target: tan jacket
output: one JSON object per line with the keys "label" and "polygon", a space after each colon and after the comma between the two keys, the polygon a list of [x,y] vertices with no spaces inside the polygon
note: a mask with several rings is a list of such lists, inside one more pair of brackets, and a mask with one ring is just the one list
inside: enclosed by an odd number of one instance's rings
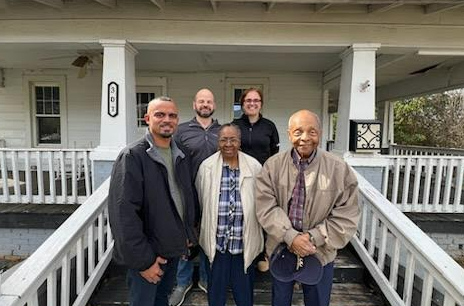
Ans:
{"label": "tan jacket", "polygon": [[[196,186],[199,200],[202,211],[200,234],[199,242],[210,262],[214,261],[216,250],[216,238],[218,218],[218,207],[223,161],[221,153],[217,152],[202,163],[198,171],[196,179]],[[243,209],[243,236],[244,258],[244,266],[245,274],[247,269],[262,250],[264,246],[262,229],[256,217],[254,200],[255,192],[255,178],[261,169],[260,163],[252,157],[239,151],[239,162],[240,176],[239,181],[241,202]]]}
{"label": "tan jacket", "polygon": [[[305,172],[306,200],[304,208],[303,227],[304,232],[309,231],[315,240],[317,248],[316,256],[320,259],[323,265],[329,263],[335,259],[337,250],[343,248],[349,241],[356,231],[360,213],[358,202],[358,194],[357,181],[355,175],[344,161],[337,157],[319,149],[316,156]],[[288,217],[289,204],[298,173],[298,169],[294,166],[290,150],[272,156],[264,165],[256,180],[256,209],[258,220],[268,234],[266,244],[266,251],[269,256],[278,244],[285,241],[289,247],[298,233],[293,227]]]}

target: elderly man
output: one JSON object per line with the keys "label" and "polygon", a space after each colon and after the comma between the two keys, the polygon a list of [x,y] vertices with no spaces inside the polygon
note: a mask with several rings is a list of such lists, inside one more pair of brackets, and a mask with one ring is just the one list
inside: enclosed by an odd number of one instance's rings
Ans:
{"label": "elderly man", "polygon": [[[285,243],[294,254],[303,257],[314,254],[324,267],[322,278],[316,285],[302,285],[303,289],[305,306],[329,306],[333,274],[333,262],[339,249],[343,248],[355,233],[360,212],[357,199],[358,190],[356,177],[345,162],[334,155],[318,149],[321,132],[320,122],[317,115],[307,110],[301,110],[291,116],[288,125],[288,136],[294,148],[273,156],[266,162],[256,181],[256,210],[258,219],[267,234],[266,250],[269,256],[280,243]],[[294,281],[282,282],[273,277],[272,294],[272,306],[291,306]]]}
{"label": "elderly man", "polygon": [[130,306],[168,306],[168,294],[173,287],[178,259],[188,253],[188,246],[197,241],[193,227],[195,215],[195,206],[198,205],[189,158],[171,139],[178,125],[178,110],[174,101],[167,97],[160,97],[150,102],[145,117],[148,127],[145,137],[123,149],[115,162],[112,173],[108,200],[110,223],[115,241],[114,257],[117,262],[128,266],[128,278]]}
{"label": "elderly man", "polygon": [[225,306],[227,297],[227,288],[230,283],[236,305],[253,306],[253,283],[254,272],[253,261],[263,248],[263,239],[262,230],[256,218],[254,196],[255,177],[261,169],[260,163],[254,158],[239,151],[240,145],[240,130],[237,126],[230,124],[224,124],[219,131],[219,151],[204,161],[200,166],[196,179],[196,185],[202,210],[200,237],[200,243],[211,264],[211,268],[208,281],[208,301],[210,306]]}
{"label": "elderly man", "polygon": [[[196,113],[195,117],[189,121],[180,124],[178,129],[174,137],[177,142],[185,146],[190,152],[192,160],[192,172],[195,176],[202,161],[217,151],[218,141],[218,133],[220,126],[217,120],[212,118],[216,106],[213,93],[208,89],[204,88],[199,90],[194,97],[193,108]],[[170,306],[180,306],[184,301],[187,294],[193,285],[192,278],[194,268],[192,260],[188,260],[184,258],[179,261],[177,275],[177,284],[172,293],[169,299]],[[205,292],[207,291],[207,262],[203,251],[200,250],[200,259],[198,287]]]}

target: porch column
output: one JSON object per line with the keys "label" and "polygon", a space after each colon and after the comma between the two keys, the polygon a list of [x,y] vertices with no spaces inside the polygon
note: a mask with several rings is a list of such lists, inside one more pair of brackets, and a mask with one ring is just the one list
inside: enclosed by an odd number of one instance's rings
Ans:
{"label": "porch column", "polygon": [[117,156],[120,150],[130,143],[136,140],[137,120],[135,95],[136,97],[135,84],[135,57],[137,50],[125,40],[101,40],[100,42],[104,49],[103,63],[102,84],[101,113],[100,144],[95,150],[91,156],[93,163],[93,182],[94,190],[110,175],[113,163]]}
{"label": "porch column", "polygon": [[378,116],[382,123],[383,128],[382,139],[382,151],[388,151],[390,145],[394,143],[394,114],[393,110],[394,102],[390,102],[382,102],[378,104]]}
{"label": "porch column", "polygon": [[349,147],[349,134],[350,120],[354,119],[363,120],[375,119],[375,55],[376,51],[380,46],[380,44],[353,44],[350,48],[341,54],[342,64],[338,111],[337,126],[337,133],[334,148],[334,152],[344,156],[348,155]]}
{"label": "porch column", "polygon": [[330,138],[330,124],[329,103],[329,91],[327,90],[323,90],[322,95],[322,114],[321,118],[322,124],[322,140],[320,145],[325,151],[327,148],[327,142]]}

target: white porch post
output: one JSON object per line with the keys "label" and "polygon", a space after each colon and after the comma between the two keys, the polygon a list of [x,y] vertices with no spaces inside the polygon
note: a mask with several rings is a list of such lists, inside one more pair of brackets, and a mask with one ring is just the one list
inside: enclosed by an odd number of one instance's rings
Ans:
{"label": "white porch post", "polygon": [[393,110],[394,102],[390,102],[386,101],[387,102],[381,102],[378,106],[378,115],[382,122],[383,127],[382,142],[382,148],[385,149],[389,148],[391,143],[392,145],[394,140],[393,138],[394,136],[394,114]]}
{"label": "white porch post", "polygon": [[375,55],[376,51],[380,46],[380,44],[353,44],[352,47],[341,54],[342,64],[338,111],[337,126],[337,133],[335,142],[334,151],[339,154],[345,156],[349,149],[349,128],[351,119],[375,119]]}
{"label": "white porch post", "polygon": [[100,144],[91,155],[93,163],[93,185],[95,190],[111,173],[112,165],[120,150],[128,144],[136,140],[136,125],[137,125],[135,81],[135,56],[137,52],[135,48],[125,40],[101,40],[100,42],[104,49],[102,83],[101,113]]}
{"label": "white porch post", "polygon": [[330,124],[329,103],[329,91],[327,90],[323,90],[322,95],[322,119],[321,117],[322,125],[322,141],[320,145],[325,151],[327,147],[327,142],[330,138]]}

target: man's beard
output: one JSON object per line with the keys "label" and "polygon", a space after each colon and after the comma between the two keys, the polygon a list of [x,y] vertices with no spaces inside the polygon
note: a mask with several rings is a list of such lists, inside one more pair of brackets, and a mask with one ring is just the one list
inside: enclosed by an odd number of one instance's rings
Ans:
{"label": "man's beard", "polygon": [[172,137],[173,133],[159,133],[159,134],[162,138],[166,138],[167,139]]}
{"label": "man's beard", "polygon": [[214,109],[212,110],[208,113],[202,113],[201,110],[196,109],[196,111],[197,115],[203,118],[208,118],[212,116],[214,112]]}

